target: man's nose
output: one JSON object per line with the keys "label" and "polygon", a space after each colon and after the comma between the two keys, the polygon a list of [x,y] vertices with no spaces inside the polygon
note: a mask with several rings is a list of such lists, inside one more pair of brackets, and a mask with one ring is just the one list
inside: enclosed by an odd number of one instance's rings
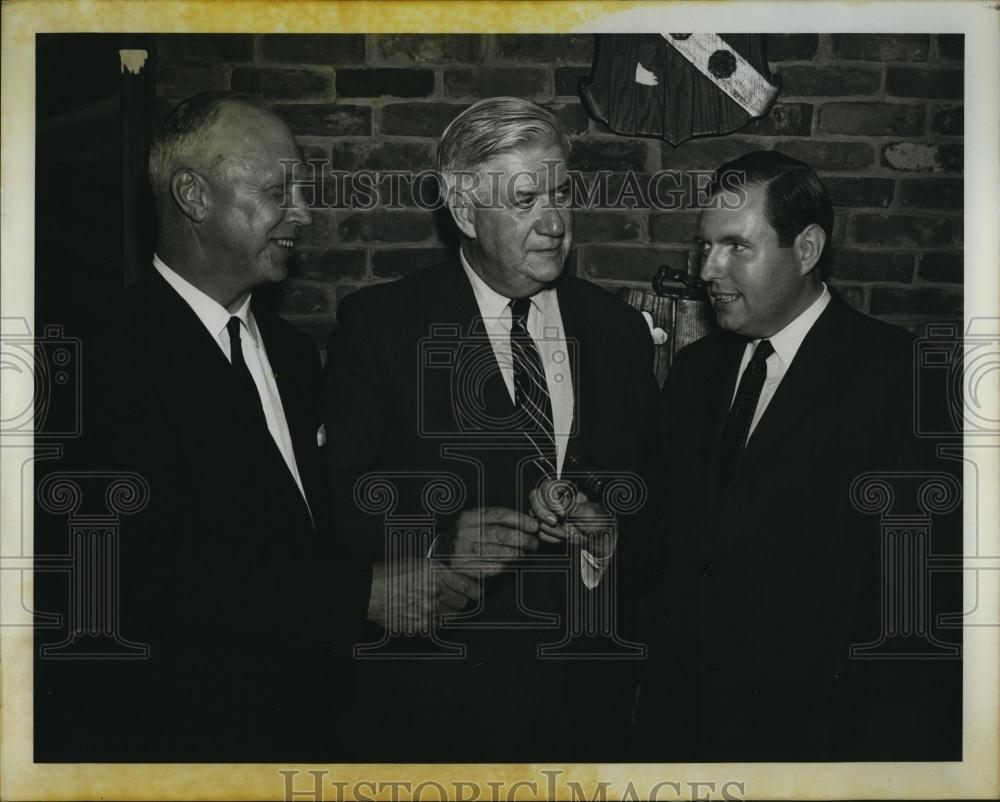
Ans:
{"label": "man's nose", "polygon": [[308,205],[304,199],[302,189],[297,185],[292,188],[291,204],[286,213],[286,219],[290,222],[295,223],[301,226],[309,226],[312,222],[312,215]]}
{"label": "man's nose", "polygon": [[571,213],[567,210],[556,208],[543,209],[536,223],[536,231],[546,236],[556,238],[561,237],[565,234],[567,227],[567,216]]}
{"label": "man's nose", "polygon": [[720,279],[725,276],[724,264],[718,249],[713,247],[707,247],[702,251],[701,258],[701,266],[699,272],[700,279],[705,282],[709,282]]}

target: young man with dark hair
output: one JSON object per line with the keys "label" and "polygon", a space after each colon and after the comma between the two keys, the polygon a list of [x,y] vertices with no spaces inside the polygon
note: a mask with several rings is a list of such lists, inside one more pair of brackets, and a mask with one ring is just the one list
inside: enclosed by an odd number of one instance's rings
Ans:
{"label": "young man with dark hair", "polygon": [[[697,233],[701,270],[720,329],[678,353],[662,392],[660,423],[666,517],[661,528],[665,558],[650,567],[658,588],[644,601],[652,656],[644,671],[637,711],[637,758],[660,761],[956,760],[961,755],[961,663],[955,659],[931,659],[917,650],[893,660],[871,645],[893,636],[885,606],[901,592],[900,582],[924,583],[923,570],[893,575],[876,516],[866,512],[857,490],[869,472],[886,472],[887,482],[954,469],[929,457],[914,433],[913,339],[908,333],[850,309],[821,280],[819,265],[829,245],[832,213],[828,192],[810,166],[772,150],[740,157],[718,169],[712,198],[735,189],[741,203],[710,202],[701,214]],[[930,609],[906,609],[914,621],[947,609],[943,586],[953,575],[930,587]],[[931,550],[956,549],[939,528]]]}

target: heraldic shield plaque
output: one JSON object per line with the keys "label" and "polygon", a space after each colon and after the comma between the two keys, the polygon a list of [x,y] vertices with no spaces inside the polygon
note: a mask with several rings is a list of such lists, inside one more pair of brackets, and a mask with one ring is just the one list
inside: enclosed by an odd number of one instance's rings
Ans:
{"label": "heraldic shield plaque", "polygon": [[580,96],[592,118],[604,122],[612,131],[623,135],[656,137],[677,145],[693,137],[728,134],[767,114],[780,88],[772,77],[766,59],[765,36],[760,34],[665,34],[614,34],[597,36],[591,73],[580,81]]}

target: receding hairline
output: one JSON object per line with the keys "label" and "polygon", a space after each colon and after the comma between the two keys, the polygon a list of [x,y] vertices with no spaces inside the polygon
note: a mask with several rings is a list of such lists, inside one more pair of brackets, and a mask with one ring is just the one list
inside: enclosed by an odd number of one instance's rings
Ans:
{"label": "receding hairline", "polygon": [[[234,109],[240,107],[248,111],[260,121],[275,126],[274,130],[281,130],[294,143],[294,136],[284,121],[273,112],[269,110],[238,99],[223,101],[216,116],[204,130],[203,135],[206,141],[214,137],[219,136],[225,125],[233,122],[225,116]],[[262,139],[262,133],[260,128],[241,125],[236,129],[244,136],[248,135],[258,140]],[[231,142],[236,141],[231,137],[223,140],[223,142]]]}
{"label": "receding hairline", "polygon": [[[227,150],[226,144],[235,140],[223,130],[230,121],[227,116],[240,107],[261,123],[269,122],[285,133],[294,146],[294,136],[281,118],[269,109],[259,104],[254,98],[238,95],[215,98],[204,119],[198,127],[181,135],[157,136],[151,148],[148,173],[155,193],[167,192],[170,179],[178,170],[188,168],[215,177],[233,167],[249,169],[246,156]],[[260,128],[243,125],[240,130],[251,135],[255,141],[261,141]]]}

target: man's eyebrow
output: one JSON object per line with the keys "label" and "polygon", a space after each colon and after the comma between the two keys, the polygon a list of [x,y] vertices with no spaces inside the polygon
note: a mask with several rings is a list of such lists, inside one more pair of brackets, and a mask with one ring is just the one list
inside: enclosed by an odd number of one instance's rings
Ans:
{"label": "man's eyebrow", "polygon": [[559,192],[566,191],[570,188],[570,182],[566,180],[555,186],[546,188],[535,186],[514,191],[516,196],[533,196],[548,195]]}
{"label": "man's eyebrow", "polygon": [[278,174],[268,171],[257,170],[249,173],[246,180],[248,184],[258,186],[269,188],[276,186],[283,186],[285,183],[284,176],[279,173]]}
{"label": "man's eyebrow", "polygon": [[281,176],[266,172],[258,172],[245,175],[244,181],[246,186],[260,192],[269,192],[279,189],[284,189],[286,185],[290,185],[292,182],[285,182]]}
{"label": "man's eyebrow", "polygon": [[740,243],[748,243],[747,239],[739,235],[733,234],[728,234],[713,240],[701,236],[696,234],[693,239],[696,243],[706,244],[710,242],[715,242],[723,244]]}

